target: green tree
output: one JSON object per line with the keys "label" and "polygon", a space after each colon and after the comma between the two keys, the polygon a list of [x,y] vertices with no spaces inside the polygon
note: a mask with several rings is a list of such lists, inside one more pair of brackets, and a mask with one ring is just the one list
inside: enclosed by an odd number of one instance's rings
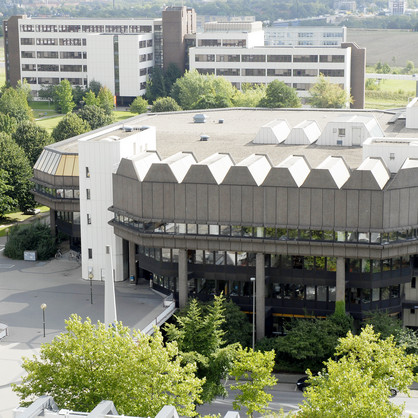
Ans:
{"label": "green tree", "polygon": [[102,88],[103,87],[101,83],[95,80],[93,80],[89,83],[88,90],[93,92],[95,95],[97,97],[99,93]]}
{"label": "green tree", "polygon": [[148,108],[148,101],[143,98],[144,97],[139,96],[134,99],[129,108],[132,113],[143,114],[141,113],[146,113]]}
{"label": "green tree", "polygon": [[114,105],[114,97],[111,91],[106,87],[102,87],[97,95],[97,98],[99,102],[99,106],[109,115],[110,115],[113,109]]}
{"label": "green tree", "polygon": [[382,68],[382,73],[384,74],[388,74],[392,71],[391,70],[390,66],[386,63],[385,63]]}
{"label": "green tree", "polygon": [[92,106],[92,105],[100,107],[100,103],[98,99],[93,91],[89,90],[90,91],[87,91],[83,97],[83,101],[85,102],[85,106]]}
{"label": "green tree", "polygon": [[51,230],[49,226],[38,222],[25,225],[16,225],[9,229],[9,237],[4,250],[4,254],[11,259],[18,259],[23,260],[25,250],[37,251],[38,260],[47,260],[54,256],[57,247],[55,237],[51,236]]}
{"label": "green tree", "polygon": [[237,92],[233,99],[233,105],[237,107],[257,107],[262,99],[266,96],[266,87],[264,84],[258,85],[252,85],[243,83],[241,87],[242,90]]}
{"label": "green tree", "polygon": [[44,147],[52,143],[53,141],[47,130],[37,125],[31,121],[22,121],[18,126],[12,137],[19,146],[21,146],[29,160],[30,165],[33,166],[36,162]]}
{"label": "green tree", "polygon": [[315,108],[342,108],[346,107],[348,103],[352,103],[352,97],[342,88],[337,84],[332,83],[321,73],[318,80],[312,87],[309,91],[311,96],[309,100],[310,105]]}
{"label": "green tree", "polygon": [[278,380],[272,375],[275,353],[271,351],[266,352],[254,351],[250,348],[245,349],[239,348],[234,359],[233,365],[229,374],[235,378],[236,384],[231,386],[232,391],[238,390],[242,393],[237,394],[233,403],[234,409],[241,410],[241,406],[247,408],[247,415],[253,417],[255,411],[263,415],[266,411],[266,408],[272,400],[272,395],[265,392],[266,388],[274,386]]}
{"label": "green tree", "polygon": [[166,87],[165,79],[163,70],[159,66],[155,66],[152,71],[146,85],[146,98],[151,101],[155,100],[158,98],[167,96],[167,93],[171,90],[167,90]]}
{"label": "green tree", "polygon": [[182,72],[181,71],[177,65],[173,63],[170,63],[164,73],[164,76],[165,88],[167,92],[170,92],[173,84],[177,81],[176,80],[183,76]]}
{"label": "green tree", "polygon": [[414,73],[415,69],[414,62],[409,60],[406,62],[405,71],[408,74]]}
{"label": "green tree", "polygon": [[5,194],[15,201],[20,209],[20,210],[24,211],[29,208],[34,207],[35,202],[30,191],[33,186],[32,182],[30,181],[33,175],[31,166],[28,159],[25,154],[24,150],[12,139],[10,135],[4,133],[0,133],[0,170],[4,170],[5,182],[12,188],[4,192]]}
{"label": "green tree", "polygon": [[326,369],[316,377],[309,373],[311,385],[305,391],[306,400],[297,416],[313,418],[342,417],[364,418],[401,417],[404,407],[389,402],[390,389],[395,388],[402,392],[409,393],[409,388],[415,377],[412,369],[417,363],[417,356],[405,353],[404,347],[397,346],[392,337],[382,340],[379,335],[374,333],[372,326],[367,325],[358,336],[354,336],[350,331],[346,337],[341,339],[335,354],[339,360],[330,359],[325,363]]}
{"label": "green tree", "polygon": [[173,98],[169,97],[160,97],[154,101],[152,105],[151,112],[157,113],[160,112],[164,112],[181,111],[182,109]]}
{"label": "green tree", "polygon": [[73,97],[72,88],[68,80],[64,79],[59,84],[54,87],[54,100],[56,111],[63,114],[67,114],[71,112],[75,106],[75,104],[73,101]]}
{"label": "green tree", "polygon": [[353,328],[353,321],[352,317],[345,314],[334,313],[325,319],[293,319],[286,328],[287,334],[283,337],[264,339],[257,343],[257,348],[264,351],[274,349],[276,352],[276,358],[277,368],[286,370],[303,372],[308,368],[318,371],[322,368],[323,362],[333,355],[339,339],[344,336]]}
{"label": "green tree", "polygon": [[27,97],[25,91],[21,89],[15,89],[11,87],[6,88],[0,98],[0,106],[1,112],[11,117],[15,118],[18,123],[24,120],[30,120],[34,117],[32,115],[32,110],[29,106],[27,101]]}
{"label": "green tree", "polygon": [[171,95],[183,109],[197,109],[204,104],[206,109],[209,103],[216,107],[227,107],[232,106],[232,100],[236,93],[236,90],[229,81],[222,77],[217,77],[213,75],[204,75],[200,74],[195,70],[186,72],[184,76],[176,80],[171,91]]}
{"label": "green tree", "polygon": [[20,80],[18,80],[16,88],[17,91],[22,92],[26,97],[27,102],[30,103],[32,100],[31,88],[26,79],[24,79],[22,83]]}
{"label": "green tree", "polygon": [[53,103],[55,99],[54,90],[55,85],[41,85],[41,89],[38,92],[38,97],[47,100],[51,103]]}
{"label": "green tree", "polygon": [[82,134],[91,130],[90,125],[74,113],[69,113],[59,122],[52,132],[52,136],[55,141],[59,141]]}
{"label": "green tree", "polygon": [[267,85],[265,97],[261,99],[259,105],[260,107],[275,108],[296,108],[301,107],[301,103],[299,98],[297,95],[296,90],[288,86],[284,82],[277,80],[275,80]]}
{"label": "green tree", "polygon": [[15,131],[17,127],[17,123],[15,118],[10,116],[3,113],[0,113],[0,132],[3,132],[9,134],[13,134]]}
{"label": "green tree", "polygon": [[237,304],[230,300],[224,299],[224,310],[225,321],[222,325],[222,329],[224,332],[224,340],[227,345],[238,343],[244,348],[251,344],[252,330],[252,325],[249,321],[247,315],[241,310]]}
{"label": "green tree", "polygon": [[0,219],[8,212],[12,210],[12,208],[16,206],[17,202],[7,194],[12,188],[7,182],[7,174],[4,170],[0,169]]}
{"label": "green tree", "polygon": [[236,347],[235,345],[230,345],[226,347],[223,338],[225,333],[222,329],[222,326],[225,321],[224,312],[224,296],[215,297],[213,303],[203,306],[196,299],[192,299],[186,311],[181,314],[175,316],[176,323],[167,324],[164,328],[169,341],[176,341],[180,352],[186,362],[193,364],[197,364],[197,376],[206,380],[203,386],[202,399],[205,402],[209,402],[215,397],[219,395],[226,396],[226,391],[222,381],[226,376],[233,359]]}
{"label": "green tree", "polygon": [[79,109],[83,106],[84,96],[86,93],[86,91],[84,87],[78,85],[74,87],[73,88],[72,90],[73,100],[76,106],[74,107],[78,109]]}
{"label": "green tree", "polygon": [[83,120],[88,123],[92,130],[108,125],[112,123],[112,116],[108,114],[101,108],[95,105],[87,105],[77,112],[77,115]]}
{"label": "green tree", "polygon": [[153,337],[136,330],[131,331],[118,322],[110,328],[99,322],[95,326],[88,318],[83,323],[80,317],[72,315],[66,323],[66,332],[62,333],[50,343],[42,344],[39,357],[25,358],[22,366],[26,373],[21,384],[13,385],[13,389],[21,399],[21,405],[28,405],[35,396],[51,395],[60,408],[82,411],[90,411],[100,402],[105,399],[112,400],[120,414],[134,416],[155,416],[164,405],[174,405],[181,416],[196,416],[195,406],[200,400],[201,386],[203,382],[195,376],[195,366],[191,364],[182,365],[182,358],[175,343],[164,344],[161,333],[156,329]]}

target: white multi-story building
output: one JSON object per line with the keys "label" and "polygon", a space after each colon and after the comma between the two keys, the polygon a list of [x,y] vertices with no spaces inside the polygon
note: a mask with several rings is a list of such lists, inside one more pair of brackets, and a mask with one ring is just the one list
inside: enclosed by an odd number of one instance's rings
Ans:
{"label": "white multi-story building", "polygon": [[395,15],[404,15],[407,7],[407,1],[405,0],[389,0],[388,3],[389,10],[390,14]]}
{"label": "white multi-story building", "polygon": [[[364,80],[365,60],[365,50],[360,48],[356,44],[343,42],[338,46],[264,46],[264,32],[261,26],[261,22],[246,23],[228,22],[210,22],[205,25],[205,32],[196,34],[196,47],[189,49],[189,63],[190,69],[194,69],[203,74],[213,74],[226,77],[232,84],[240,90],[242,83],[259,84],[267,84],[277,78],[296,90],[302,99],[309,97],[309,90],[317,80],[320,73],[329,78],[331,82],[339,85],[354,97],[354,108],[364,108]],[[340,28],[340,35],[344,37],[345,29],[342,33]]]}
{"label": "white multi-story building", "polygon": [[26,79],[35,93],[43,86],[59,84],[61,80],[68,79],[73,86],[86,86],[93,80],[98,81],[109,88],[114,95],[125,97],[144,94],[147,77],[154,65],[154,32],[161,29],[161,21],[152,19],[116,19],[111,21],[103,19],[67,19],[33,18],[22,16],[14,16],[5,22],[7,72],[13,85],[15,81]]}
{"label": "white multi-story building", "polygon": [[267,46],[340,46],[342,42],[346,42],[346,27],[314,26],[272,26],[264,28],[265,44]]}
{"label": "white multi-story building", "polygon": [[332,82],[341,85],[349,94],[350,90],[351,68],[351,48],[338,48],[326,47],[320,48],[298,47],[255,47],[251,48],[233,47],[218,47],[198,47],[190,49],[190,68],[204,74],[214,74],[218,76],[224,76],[240,89],[243,83],[260,84],[267,84],[275,79],[279,79],[297,90],[300,97],[304,98],[309,96],[309,89],[317,82],[317,78],[321,73],[330,78]]}

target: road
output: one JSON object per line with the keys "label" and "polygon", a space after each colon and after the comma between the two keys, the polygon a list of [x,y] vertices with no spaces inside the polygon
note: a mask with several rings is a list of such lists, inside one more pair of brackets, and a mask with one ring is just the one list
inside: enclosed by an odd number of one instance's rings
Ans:
{"label": "road", "polygon": [[[297,410],[304,399],[302,392],[298,391],[294,384],[286,383],[279,383],[273,388],[274,389],[267,391],[273,395],[273,400],[269,406],[269,410],[276,412],[279,412],[282,408],[284,412],[288,412],[292,410]],[[229,411],[233,410],[232,402],[234,394],[229,391],[230,395],[226,398],[218,398],[210,404],[206,404],[198,407],[197,410],[201,415],[212,414],[221,414],[222,417]],[[418,417],[418,390],[411,390],[411,398],[403,394],[399,394],[394,398],[391,401],[399,405],[400,404],[405,403],[404,417]],[[260,416],[260,414],[255,414],[255,416]]]}
{"label": "road", "polygon": [[[292,410],[296,410],[300,407],[297,405],[303,401],[303,393],[295,389],[295,385],[285,383],[279,384],[272,388],[274,389],[267,391],[273,395],[273,400],[269,406],[269,410],[277,412],[282,408],[284,412],[288,412]],[[198,407],[197,410],[201,415],[212,414],[221,414],[222,417],[229,411],[234,410],[232,405],[234,393],[229,390],[229,396],[226,398],[218,398],[210,404],[206,404]],[[244,416],[244,412],[240,415]],[[260,416],[259,414],[255,414],[256,416]]]}

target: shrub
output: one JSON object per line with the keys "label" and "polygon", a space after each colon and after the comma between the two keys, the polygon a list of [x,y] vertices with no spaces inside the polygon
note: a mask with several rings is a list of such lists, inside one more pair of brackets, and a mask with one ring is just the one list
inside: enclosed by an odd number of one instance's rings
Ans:
{"label": "shrub", "polygon": [[14,259],[23,259],[24,255],[24,251],[30,250],[31,251],[37,251],[38,259],[41,260],[47,260],[55,254],[56,248],[55,238],[51,234],[49,226],[36,221],[36,223],[25,225],[16,225],[11,228],[9,232],[9,239],[5,246],[4,253],[7,257]]}

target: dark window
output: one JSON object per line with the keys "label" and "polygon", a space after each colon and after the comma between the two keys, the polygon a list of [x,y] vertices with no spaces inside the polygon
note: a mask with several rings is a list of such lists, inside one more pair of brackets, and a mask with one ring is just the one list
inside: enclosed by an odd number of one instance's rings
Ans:
{"label": "dark window", "polygon": [[411,288],[416,288],[416,277],[412,277],[411,284]]}
{"label": "dark window", "polygon": [[92,259],[92,249],[90,248],[88,248],[88,258],[91,259]]}

